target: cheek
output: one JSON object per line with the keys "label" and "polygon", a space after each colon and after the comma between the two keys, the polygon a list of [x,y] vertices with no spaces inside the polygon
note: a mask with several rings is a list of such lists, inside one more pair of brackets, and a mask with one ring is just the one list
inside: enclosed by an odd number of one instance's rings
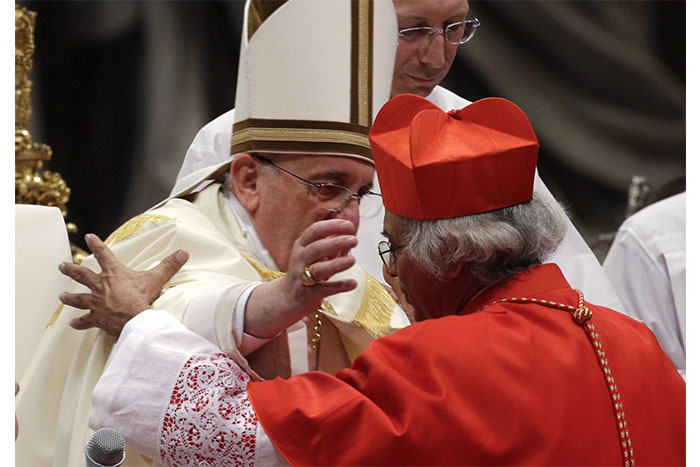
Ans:
{"label": "cheek", "polygon": [[394,72],[394,80],[410,70],[412,59],[416,55],[412,52],[401,51],[401,48],[397,48],[397,52],[396,56]]}
{"label": "cheek", "polygon": [[445,54],[446,67],[445,75],[449,71],[456,56],[457,51],[457,47],[455,46],[449,47],[449,45],[445,51]]}
{"label": "cheek", "polygon": [[401,291],[410,299],[411,299],[418,293],[416,281],[415,268],[409,261],[403,261],[400,257],[397,261],[395,271]]}
{"label": "cheek", "polygon": [[419,265],[408,261],[403,264],[397,261],[397,274],[402,292],[403,292],[414,307],[423,311],[428,307],[433,300],[432,296],[435,284],[430,276],[423,271]]}

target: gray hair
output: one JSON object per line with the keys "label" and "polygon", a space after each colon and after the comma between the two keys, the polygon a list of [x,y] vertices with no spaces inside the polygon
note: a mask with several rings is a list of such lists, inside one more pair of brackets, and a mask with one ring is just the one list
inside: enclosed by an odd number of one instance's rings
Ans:
{"label": "gray hair", "polygon": [[567,226],[567,216],[563,208],[555,201],[534,192],[533,199],[529,202],[485,213],[449,219],[423,221],[397,216],[405,247],[401,253],[409,255],[429,273],[440,279],[446,279],[449,273],[462,262],[470,271],[477,287],[487,287],[530,267],[543,263],[563,239]]}
{"label": "gray hair", "polygon": [[220,178],[222,184],[224,189],[222,190],[227,198],[233,195],[233,182],[230,170],[227,170]]}

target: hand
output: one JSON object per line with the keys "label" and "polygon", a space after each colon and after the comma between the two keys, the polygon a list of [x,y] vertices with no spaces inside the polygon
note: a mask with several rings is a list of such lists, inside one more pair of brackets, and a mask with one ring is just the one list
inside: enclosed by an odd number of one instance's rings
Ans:
{"label": "hand", "polygon": [[[332,276],[353,266],[356,258],[346,255],[357,243],[354,223],[340,219],[317,221],[307,228],[293,244],[286,276],[259,285],[252,293],[247,303],[244,328],[247,333],[263,338],[272,337],[307,315],[318,310],[324,298],[339,293],[348,291],[357,287],[357,281],[350,279],[328,281]],[[301,277],[304,266],[308,268],[316,282],[314,286],[304,286]]]}
{"label": "hand", "polygon": [[81,330],[97,327],[115,336],[119,336],[124,326],[130,319],[149,307],[159,296],[163,287],[188,259],[188,254],[181,249],[167,257],[154,268],[147,271],[135,271],[128,268],[118,261],[112,252],[96,235],[88,234],[85,238],[88,246],[100,265],[102,272],[98,274],[83,266],[67,262],[62,263],[58,268],[63,274],[88,287],[92,293],[63,293],[60,297],[61,302],[79,309],[90,309],[89,313],[74,319],[69,323],[74,329]]}

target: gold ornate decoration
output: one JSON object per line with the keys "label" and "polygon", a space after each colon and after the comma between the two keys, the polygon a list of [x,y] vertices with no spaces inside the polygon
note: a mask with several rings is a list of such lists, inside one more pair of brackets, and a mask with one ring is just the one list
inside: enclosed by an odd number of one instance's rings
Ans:
{"label": "gold ornate decoration", "polygon": [[15,3],[15,69],[16,73],[15,77],[16,81],[16,127],[25,128],[31,116],[31,110],[30,95],[32,82],[27,79],[27,74],[32,68],[33,64],[32,57],[35,51],[34,34],[34,29],[36,13],[20,7]]}
{"label": "gold ornate decoration", "polygon": [[[32,81],[27,77],[33,66],[33,56],[35,49],[34,32],[36,13],[15,4],[15,204],[32,204],[58,207],[65,218],[67,212],[66,205],[70,197],[71,191],[59,173],[43,169],[44,162],[52,158],[52,149],[48,145],[34,142],[27,128],[32,112],[31,99]],[[89,253],[72,244],[71,249],[74,262],[80,263]],[[77,233],[77,227],[72,223],[67,223],[66,227],[69,233]]]}
{"label": "gold ornate decoration", "polygon": [[147,223],[151,225],[156,226],[166,222],[174,222],[175,219],[166,216],[146,213],[137,216],[127,221],[109,236],[105,241],[108,246],[112,246],[128,239],[143,228]]}

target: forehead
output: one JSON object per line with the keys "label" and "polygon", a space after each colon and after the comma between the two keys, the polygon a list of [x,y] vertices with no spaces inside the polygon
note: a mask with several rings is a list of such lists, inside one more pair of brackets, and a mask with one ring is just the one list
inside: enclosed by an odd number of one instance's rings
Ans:
{"label": "forehead", "polygon": [[466,16],[469,9],[467,0],[393,0],[397,15],[399,19],[425,19],[430,20],[436,23],[441,23],[450,18],[457,16]]}
{"label": "forehead", "polygon": [[328,177],[342,181],[366,183],[367,178],[371,183],[374,173],[374,164],[367,159],[355,157],[295,154],[293,155],[279,155],[273,158],[274,162],[300,175],[309,178],[322,177]]}
{"label": "forehead", "polygon": [[385,214],[383,228],[383,234],[392,242],[396,244],[400,236],[400,230],[398,222],[396,215],[387,210],[386,209]]}

